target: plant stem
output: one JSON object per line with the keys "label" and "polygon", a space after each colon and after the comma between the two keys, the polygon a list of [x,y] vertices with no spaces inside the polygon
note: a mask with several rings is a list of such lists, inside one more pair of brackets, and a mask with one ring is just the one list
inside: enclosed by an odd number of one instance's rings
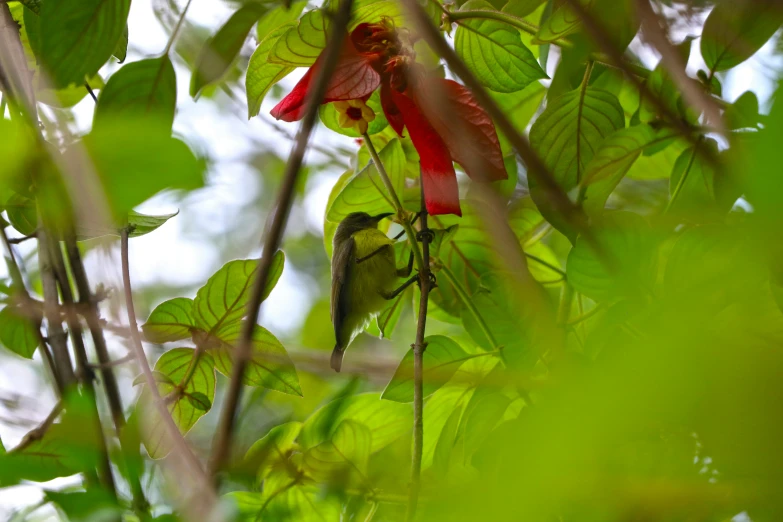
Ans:
{"label": "plant stem", "polygon": [[230,454],[236,415],[242,390],[244,373],[252,354],[251,338],[255,328],[264,290],[270,272],[273,256],[279,247],[294,197],[294,190],[311,134],[316,122],[318,110],[338,61],[347,31],[353,0],[342,0],[332,20],[332,31],[326,47],[321,56],[322,64],[316,71],[308,93],[301,127],[285,170],[274,212],[269,224],[257,273],[247,305],[247,314],[243,323],[239,341],[234,351],[234,362],[231,378],[213,443],[210,472],[214,482],[218,484],[218,475]]}
{"label": "plant stem", "polygon": [[125,227],[121,232],[121,258],[123,285],[132,347],[139,365],[145,378],[145,382],[152,395],[154,404],[160,418],[163,422],[166,434],[172,442],[172,452],[178,457],[189,476],[196,479],[200,486],[199,494],[206,494],[213,500],[214,495],[210,486],[209,481],[197,458],[190,449],[172,418],[161,397],[156,383],[142,346],[141,338],[138,329],[132,292],[129,264],[129,246],[128,231]]}
{"label": "plant stem", "polygon": [[[420,273],[423,271],[425,265],[423,256],[419,247],[415,232],[400,201],[393,185],[387,173],[369,136],[365,132],[364,139],[372,159],[391,198],[391,201],[395,209],[398,222],[403,226],[410,245],[413,252],[416,265]],[[422,230],[426,229],[422,224]]]}
{"label": "plant stem", "polygon": [[173,29],[166,46],[162,54],[163,56],[168,55],[174,43],[189,8],[191,4],[192,0],[188,0],[186,4],[181,13],[176,25]]}
{"label": "plant stem", "polygon": [[574,288],[567,282],[566,282],[561,293],[561,297],[558,308],[557,317],[557,324],[563,326],[567,324],[570,315],[571,307],[574,295]]}
{"label": "plant stem", "polygon": [[413,445],[409,499],[406,514],[406,521],[412,522],[416,512],[420,487],[421,464],[423,449],[423,357],[426,347],[425,336],[429,294],[432,286],[430,266],[429,243],[430,239],[427,223],[427,214],[423,182],[421,188],[421,212],[420,217],[422,236],[422,268],[419,272],[419,284],[421,292],[419,306],[418,321],[415,342],[412,346],[414,355]]}

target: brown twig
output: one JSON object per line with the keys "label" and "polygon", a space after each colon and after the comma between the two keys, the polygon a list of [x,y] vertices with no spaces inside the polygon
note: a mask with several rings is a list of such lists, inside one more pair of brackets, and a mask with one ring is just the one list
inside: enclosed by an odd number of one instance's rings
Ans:
{"label": "brown twig", "polygon": [[328,83],[337,64],[348,24],[353,0],[342,0],[331,25],[333,31],[323,55],[323,64],[316,72],[306,103],[305,114],[285,171],[274,213],[265,238],[263,251],[247,307],[247,314],[242,326],[241,337],[235,349],[231,381],[227,392],[213,445],[210,472],[215,481],[230,452],[235,422],[235,417],[241,394],[245,369],[252,353],[251,337],[255,327],[262,298],[270,270],[273,256],[279,246],[293,199],[295,186],[312,130],[316,121],[318,108],[324,97]]}
{"label": "brown twig", "polygon": [[421,211],[420,215],[423,268],[419,273],[420,297],[418,319],[415,342],[412,346],[414,357],[414,371],[413,432],[413,445],[409,496],[405,519],[409,522],[413,520],[417,509],[420,487],[421,464],[423,449],[423,356],[426,349],[425,337],[429,295],[432,285],[431,277],[429,244],[430,238],[427,223],[427,215],[423,183],[421,183]]}
{"label": "brown twig", "polygon": [[216,502],[215,494],[203,469],[197,458],[193,453],[172,418],[161,397],[154,377],[144,352],[137,324],[130,277],[129,258],[129,241],[127,227],[121,231],[121,260],[124,294],[129,323],[129,331],[135,356],[142,370],[146,384],[153,398],[153,402],[158,414],[164,425],[165,432],[172,442],[172,452],[177,459],[184,475],[196,481],[197,487],[195,498],[200,502],[205,502],[208,510],[200,512],[202,516],[211,511]]}
{"label": "brown twig", "polygon": [[19,444],[9,451],[9,453],[17,453],[22,451],[28,447],[34,442],[41,440],[50,427],[62,411],[63,407],[62,401],[58,401],[44,420],[35,428],[27,433],[23,438]]}

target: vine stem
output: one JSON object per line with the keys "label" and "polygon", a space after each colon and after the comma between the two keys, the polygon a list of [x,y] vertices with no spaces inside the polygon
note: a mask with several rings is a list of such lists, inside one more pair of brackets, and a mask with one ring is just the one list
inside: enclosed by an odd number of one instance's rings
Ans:
{"label": "vine stem", "polygon": [[208,479],[197,458],[192,452],[172,418],[161,397],[151,369],[145,354],[138,329],[130,277],[129,258],[129,244],[128,231],[127,227],[121,230],[121,263],[124,294],[130,334],[134,354],[144,376],[146,384],[152,395],[154,404],[160,418],[163,422],[165,431],[172,442],[172,450],[179,458],[189,477],[195,477],[200,490],[198,494],[206,494],[213,506],[216,500]]}
{"label": "vine stem", "polygon": [[234,350],[232,374],[214,440],[210,465],[210,473],[216,485],[219,481],[218,475],[229,456],[245,370],[252,353],[251,339],[256,323],[263,295],[271,268],[273,256],[279,247],[293,200],[296,183],[312,131],[315,125],[319,106],[324,98],[328,84],[337,65],[350,18],[353,0],[342,0],[332,20],[332,33],[322,56],[323,60],[315,75],[307,96],[303,120],[284,173],[274,212],[268,226],[261,257],[247,306],[247,311],[238,343]]}

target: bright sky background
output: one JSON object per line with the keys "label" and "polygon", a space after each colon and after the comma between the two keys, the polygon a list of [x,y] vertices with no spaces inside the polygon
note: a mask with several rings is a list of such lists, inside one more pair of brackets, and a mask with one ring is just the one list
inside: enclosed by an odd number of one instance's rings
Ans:
{"label": "bright sky background", "polygon": [[[178,83],[178,111],[173,129],[197,152],[202,152],[213,160],[206,187],[180,200],[172,195],[159,195],[140,207],[139,211],[150,214],[165,214],[179,210],[179,215],[151,234],[130,241],[131,276],[135,290],[160,283],[198,287],[217,269],[233,257],[259,257],[262,223],[244,223],[236,211],[242,203],[253,201],[260,189],[257,174],[242,161],[255,150],[253,140],[260,141],[286,158],[292,144],[259,118],[246,120],[243,93],[239,100],[242,104],[236,116],[207,98],[195,103],[188,95],[190,72],[175,60]],[[262,308],[262,323],[281,339],[299,327],[314,295],[309,278],[293,270],[289,264],[277,286]],[[31,419],[43,419],[54,404],[53,394],[32,368],[41,361],[30,362],[11,356],[0,359],[0,399],[17,393],[32,401],[24,407]],[[724,97],[731,102],[746,90],[755,91],[764,110],[774,89],[772,70],[781,68],[781,63],[771,55],[774,44],[770,42],[753,57],[722,78]],[[151,0],[134,0],[129,19],[130,46],[126,63],[158,54],[164,49],[168,37],[153,14]],[[324,212],[329,192],[341,171],[335,170],[309,178],[304,215],[295,215],[292,219],[303,220],[316,234],[322,229]],[[119,245],[115,240],[109,248],[92,251],[87,259],[92,284],[102,283],[119,289],[121,281],[119,269]],[[231,7],[216,1],[193,0],[187,19],[192,22],[216,29],[231,15]],[[0,520],[14,508],[33,504],[41,499],[39,486],[21,486],[0,490]],[[213,242],[214,235],[229,234],[239,226],[257,231],[243,253],[225,253],[216,248]],[[7,448],[14,447],[26,430],[10,426],[3,419],[7,412],[0,402],[0,437]],[[348,148],[355,147],[351,139],[319,127],[314,140],[327,147],[336,143]],[[78,126],[85,131],[89,129],[93,111],[93,101],[87,96],[75,109]],[[632,46],[648,67],[654,66],[659,57],[635,40]],[[698,52],[693,52],[687,69],[693,75],[703,64]],[[302,69],[284,80],[286,88],[292,86],[302,74]],[[267,99],[260,110],[266,116],[277,100]],[[54,488],[74,481],[60,480],[44,486]],[[108,65],[102,73],[106,78],[118,65]],[[283,124],[293,134],[297,129],[297,124]],[[309,153],[308,159],[317,159],[318,153]],[[130,383],[121,382],[121,387],[130,388]],[[326,255],[321,250],[312,255]]]}

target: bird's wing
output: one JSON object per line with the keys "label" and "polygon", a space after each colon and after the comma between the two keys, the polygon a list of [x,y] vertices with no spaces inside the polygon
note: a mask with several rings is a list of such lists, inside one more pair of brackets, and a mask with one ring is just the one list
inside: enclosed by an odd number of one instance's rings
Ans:
{"label": "bird's wing", "polygon": [[338,345],[342,346],[340,335],[340,330],[346,315],[345,307],[347,303],[344,289],[344,285],[348,276],[348,271],[353,263],[355,244],[353,237],[349,237],[345,243],[345,248],[338,248],[334,249],[332,264],[331,309],[331,316]]}

